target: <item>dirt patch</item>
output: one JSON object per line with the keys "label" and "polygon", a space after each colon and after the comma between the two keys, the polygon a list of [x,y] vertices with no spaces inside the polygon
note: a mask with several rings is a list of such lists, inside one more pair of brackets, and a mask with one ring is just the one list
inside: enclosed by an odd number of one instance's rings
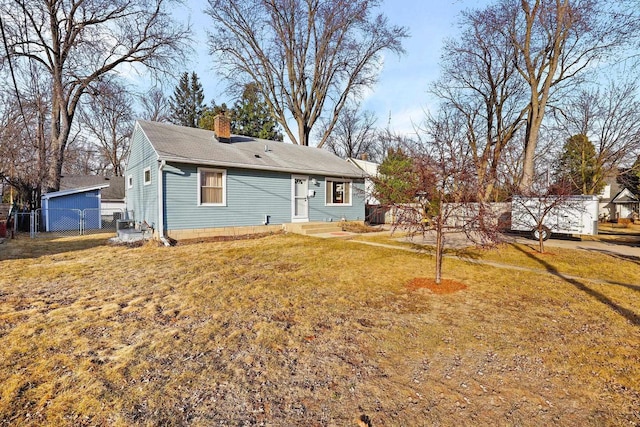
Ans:
{"label": "dirt patch", "polygon": [[202,243],[221,242],[225,242],[243,240],[250,240],[259,239],[280,234],[284,234],[281,232],[266,232],[262,233],[257,233],[237,235],[228,235],[218,236],[204,237],[198,238],[177,240],[171,239],[172,246],[179,246]]}
{"label": "dirt patch", "polygon": [[467,286],[462,283],[452,280],[446,279],[442,279],[440,284],[436,283],[435,279],[427,278],[413,278],[406,286],[411,292],[421,288],[426,288],[436,294],[450,294],[467,288]]}

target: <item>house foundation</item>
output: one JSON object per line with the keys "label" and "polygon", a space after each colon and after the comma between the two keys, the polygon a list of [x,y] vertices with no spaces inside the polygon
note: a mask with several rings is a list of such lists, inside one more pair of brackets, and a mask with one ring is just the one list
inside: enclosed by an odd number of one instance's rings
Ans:
{"label": "house foundation", "polygon": [[187,229],[175,230],[169,230],[165,233],[170,239],[181,240],[229,236],[238,236],[251,234],[272,233],[282,231],[283,227],[282,225],[258,225],[254,226],[240,226],[230,227],[208,228]]}

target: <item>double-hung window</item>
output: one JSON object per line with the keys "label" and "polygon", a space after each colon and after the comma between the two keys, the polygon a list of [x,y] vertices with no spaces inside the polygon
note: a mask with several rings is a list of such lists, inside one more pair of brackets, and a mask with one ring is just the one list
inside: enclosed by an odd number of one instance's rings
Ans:
{"label": "double-hung window", "polygon": [[226,206],[226,171],[224,170],[198,168],[199,182],[199,205],[220,206]]}
{"label": "double-hung window", "polygon": [[343,180],[326,180],[326,205],[351,205],[351,187],[352,189],[351,181]]}

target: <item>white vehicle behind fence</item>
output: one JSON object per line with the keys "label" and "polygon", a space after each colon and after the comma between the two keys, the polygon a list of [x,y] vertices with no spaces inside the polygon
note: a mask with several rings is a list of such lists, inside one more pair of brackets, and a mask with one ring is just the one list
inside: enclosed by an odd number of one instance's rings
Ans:
{"label": "white vehicle behind fence", "polygon": [[512,200],[511,221],[511,231],[530,232],[534,239],[539,239],[541,233],[544,241],[553,233],[571,235],[598,235],[598,210],[599,206],[597,196],[580,195],[578,196],[550,196],[542,198],[530,198],[519,196],[513,196]]}

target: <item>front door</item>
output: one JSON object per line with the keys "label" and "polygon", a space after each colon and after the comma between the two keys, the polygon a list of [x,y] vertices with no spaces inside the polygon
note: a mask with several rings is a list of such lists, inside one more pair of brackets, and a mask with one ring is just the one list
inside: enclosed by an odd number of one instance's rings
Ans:
{"label": "front door", "polygon": [[308,176],[292,175],[292,222],[309,222],[308,211]]}

